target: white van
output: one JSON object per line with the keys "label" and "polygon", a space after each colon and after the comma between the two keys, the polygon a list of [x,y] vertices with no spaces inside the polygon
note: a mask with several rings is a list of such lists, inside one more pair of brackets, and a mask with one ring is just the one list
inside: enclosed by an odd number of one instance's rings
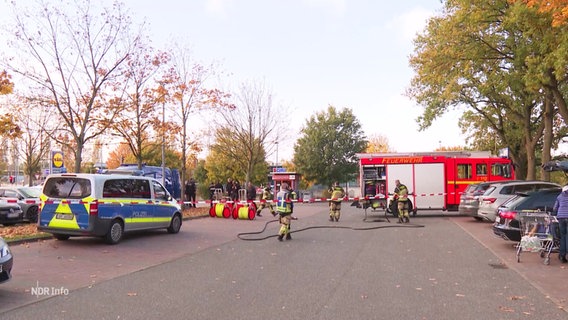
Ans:
{"label": "white van", "polygon": [[182,224],[182,214],[180,205],[176,202],[160,182],[150,177],[122,175],[87,174],[54,174],[47,177],[42,190],[38,223],[38,230],[51,233],[59,240],[67,240],[71,236],[92,236],[103,237],[108,244],[117,244],[121,239],[124,232],[164,228],[170,233],[178,233]]}

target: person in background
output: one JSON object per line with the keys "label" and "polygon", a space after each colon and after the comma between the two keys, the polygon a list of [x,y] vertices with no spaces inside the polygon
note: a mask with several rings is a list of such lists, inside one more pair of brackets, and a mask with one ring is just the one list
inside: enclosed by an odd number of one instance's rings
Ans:
{"label": "person in background", "polygon": [[331,196],[331,200],[329,202],[329,206],[330,210],[329,217],[330,221],[338,222],[340,217],[341,203],[344,197],[345,197],[345,193],[344,189],[340,186],[337,180],[329,190],[328,190]]}
{"label": "person in background", "polygon": [[197,208],[196,207],[196,184],[194,179],[192,178],[191,177],[186,186],[186,194],[188,195],[189,207]]}
{"label": "person in background", "polygon": [[408,195],[408,191],[407,187],[398,180],[395,180],[396,187],[394,191],[394,196],[397,201],[398,216],[399,220],[398,223],[409,222],[409,218]]}
{"label": "person in background", "polygon": [[257,210],[256,203],[254,202],[256,199],[256,188],[249,180],[246,185],[246,199],[249,206],[256,212]]}
{"label": "person in background", "polygon": [[273,216],[276,216],[277,212],[276,214],[272,201],[274,197],[271,191],[271,187],[267,185],[266,189],[265,187],[261,196],[261,200],[262,200],[256,212],[257,216],[261,217],[261,212],[264,208],[268,207],[270,211]]}
{"label": "person in background", "polygon": [[233,184],[233,180],[230,178],[228,178],[225,187],[224,191],[229,199],[231,196],[231,195]]}
{"label": "person in background", "polygon": [[209,186],[209,198],[211,206],[212,208],[214,205],[213,201],[216,200],[215,197],[216,188],[214,183],[212,181]]}
{"label": "person in background", "polygon": [[563,263],[568,263],[567,257],[566,257],[568,246],[568,235],[567,237],[568,229],[568,184],[562,188],[562,192],[558,196],[553,207],[553,211],[556,215],[559,225],[560,235],[559,256],[559,260]]}

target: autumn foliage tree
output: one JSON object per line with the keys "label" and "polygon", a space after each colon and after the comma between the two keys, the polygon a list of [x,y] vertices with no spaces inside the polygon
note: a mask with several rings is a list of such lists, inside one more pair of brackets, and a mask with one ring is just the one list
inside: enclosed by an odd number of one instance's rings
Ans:
{"label": "autumn foliage tree", "polygon": [[[208,79],[216,73],[213,66],[205,66],[193,60],[189,53],[189,49],[174,43],[170,52],[171,58],[170,68],[161,81],[163,85],[164,97],[169,103],[169,108],[174,114],[175,123],[178,130],[175,135],[170,136],[176,141],[180,148],[181,157],[180,161],[181,169],[181,177],[182,181],[188,180],[186,178],[188,163],[188,159],[195,158],[197,152],[201,150],[196,138],[190,140],[191,124],[192,115],[200,111],[210,109],[218,110],[233,109],[234,105],[229,102],[230,94],[218,89],[212,87],[208,85]],[[185,192],[185,184],[182,184],[182,192]]]}
{"label": "autumn foliage tree", "polygon": [[[130,19],[121,3],[115,1],[111,7],[98,7],[102,3],[85,0],[70,2],[66,1],[38,2],[12,2],[14,25],[11,49],[18,54],[3,63],[8,70],[22,76],[28,83],[43,105],[53,107],[59,112],[59,129],[50,137],[72,152],[74,156],[74,171],[79,172],[81,168],[82,156],[85,144],[107,131],[112,121],[121,110],[114,104],[108,104],[108,96],[113,86],[120,84],[124,65],[140,35],[130,33]],[[23,7],[29,3],[32,7]]]}
{"label": "autumn foliage tree", "polygon": [[[150,146],[148,142],[156,138],[166,124],[161,122],[160,111],[165,101],[163,90],[156,81],[156,77],[159,71],[169,60],[169,56],[162,52],[156,52],[145,44],[141,44],[127,57],[124,74],[124,83],[120,88],[115,98],[110,101],[116,110],[123,110],[112,119],[108,125],[112,130],[112,135],[119,137],[130,149],[140,170],[143,162],[144,154]],[[170,133],[176,132],[170,129]]]}

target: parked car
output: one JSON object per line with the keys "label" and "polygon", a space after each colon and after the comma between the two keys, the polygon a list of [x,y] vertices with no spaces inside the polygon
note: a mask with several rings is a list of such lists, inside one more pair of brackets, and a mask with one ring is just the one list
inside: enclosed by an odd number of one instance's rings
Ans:
{"label": "parked car", "polygon": [[512,197],[517,193],[527,193],[529,192],[547,188],[560,188],[559,184],[549,182],[532,180],[534,181],[518,181],[494,184],[491,185],[479,199],[479,207],[477,216],[483,219],[491,222],[495,221],[497,210],[504,202]]}
{"label": "parked car", "polygon": [[0,283],[8,281],[11,277],[11,272],[13,265],[13,257],[10,250],[8,244],[4,240],[4,239],[0,237]]}
{"label": "parked car", "polygon": [[556,199],[561,192],[561,188],[553,188],[549,189],[543,189],[527,193],[519,193],[498,208],[498,213],[493,226],[493,230],[494,234],[508,241],[512,241],[519,242],[521,239],[520,224],[516,217],[519,212],[536,211],[551,212],[553,208]]}
{"label": "parked car", "polygon": [[21,208],[24,214],[22,220],[23,220],[35,223],[37,222],[39,204],[40,202],[41,188],[35,187],[19,187],[0,187],[0,199],[8,200],[9,199],[17,199],[17,203]]}
{"label": "parked car", "polygon": [[517,180],[505,180],[503,181],[499,181],[483,182],[469,185],[460,196],[460,203],[458,207],[458,213],[461,215],[471,216],[478,220],[483,220],[483,218],[478,216],[477,212],[479,208],[479,197],[484,194],[487,189],[493,184],[505,183],[515,181]]}
{"label": "parked car", "polygon": [[12,203],[4,202],[0,201],[0,224],[7,226],[13,225],[22,221],[23,221],[23,212],[20,206],[16,203]]}

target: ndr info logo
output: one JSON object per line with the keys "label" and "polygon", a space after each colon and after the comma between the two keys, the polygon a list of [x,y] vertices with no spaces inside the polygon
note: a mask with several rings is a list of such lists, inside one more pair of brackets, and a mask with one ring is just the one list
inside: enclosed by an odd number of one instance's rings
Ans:
{"label": "ndr info logo", "polygon": [[69,295],[69,291],[67,288],[63,287],[57,287],[39,286],[39,280],[36,284],[36,286],[31,288],[31,294],[37,296],[37,297],[44,296]]}

